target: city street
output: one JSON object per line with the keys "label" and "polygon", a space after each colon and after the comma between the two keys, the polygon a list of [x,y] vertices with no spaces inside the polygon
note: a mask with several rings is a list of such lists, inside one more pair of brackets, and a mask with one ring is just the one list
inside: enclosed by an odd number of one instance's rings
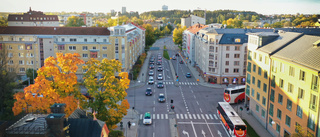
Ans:
{"label": "city street", "polygon": [[[223,101],[223,89],[205,87],[198,84],[196,79],[191,74],[191,78],[186,77],[186,73],[191,73],[185,63],[179,63],[182,59],[181,56],[177,56],[175,60],[167,60],[162,57],[162,65],[154,64],[154,84],[150,85],[148,83],[149,71],[144,73],[147,79],[143,84],[145,86],[127,89],[128,96],[127,98],[131,107],[135,107],[135,110],[140,114],[139,118],[140,118],[139,126],[137,136],[142,137],[169,137],[174,130],[170,128],[170,124],[169,119],[173,118],[176,122],[175,125],[180,133],[176,133],[181,137],[225,137],[229,136],[217,114],[217,102]],[[163,45],[167,45],[168,52],[171,58],[176,55],[178,46],[174,46],[171,36],[167,38],[163,38],[155,42],[154,47],[158,47],[161,49],[148,52],[153,56],[157,59],[158,54],[163,55]],[[150,125],[145,125],[142,123],[145,112],[151,112],[152,124]],[[161,92],[165,95],[166,100],[163,104],[158,101],[158,97]],[[152,96],[146,96],[145,92],[147,88],[151,88],[153,92]],[[163,81],[164,88],[157,88],[158,81]],[[176,81],[173,77],[176,72],[178,75],[178,85],[175,85]],[[158,74],[162,74],[164,80],[158,80],[157,78]],[[162,66],[163,71],[157,71],[157,66]],[[174,69],[170,69],[170,63],[172,63]],[[174,106],[174,110],[170,109],[172,104]],[[145,60],[149,62],[149,59]],[[172,99],[173,103],[170,103]]]}

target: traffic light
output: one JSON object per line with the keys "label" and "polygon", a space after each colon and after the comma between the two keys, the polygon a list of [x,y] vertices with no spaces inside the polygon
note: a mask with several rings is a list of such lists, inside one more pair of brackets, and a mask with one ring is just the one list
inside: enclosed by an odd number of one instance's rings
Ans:
{"label": "traffic light", "polygon": [[171,103],[173,103],[173,100],[171,100]]}
{"label": "traffic light", "polygon": [[178,79],[178,76],[175,77]]}
{"label": "traffic light", "polygon": [[121,129],[123,126],[123,122],[121,120],[120,125]]}
{"label": "traffic light", "polygon": [[171,109],[174,109],[174,106],[172,104]]}
{"label": "traffic light", "polygon": [[243,109],[243,107],[240,107],[240,111],[244,110]]}

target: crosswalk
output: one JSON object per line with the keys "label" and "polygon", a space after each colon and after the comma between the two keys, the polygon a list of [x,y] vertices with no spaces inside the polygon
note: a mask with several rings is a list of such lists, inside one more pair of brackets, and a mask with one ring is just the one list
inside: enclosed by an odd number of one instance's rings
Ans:
{"label": "crosswalk", "polygon": [[[179,85],[198,85],[198,83],[196,82],[179,82]],[[163,84],[166,85],[172,85],[176,83],[174,82],[165,82],[164,80]],[[155,84],[158,84],[158,82],[155,82]],[[148,84],[148,83],[147,82],[147,84]]]}
{"label": "crosswalk", "polygon": [[[195,119],[193,120],[198,119],[204,119],[208,120],[213,119],[211,120],[216,120],[220,119],[215,115],[217,114],[175,114],[176,119],[188,119],[192,120]],[[159,120],[168,119],[168,114],[152,114],[152,119],[157,119]],[[143,119],[143,114],[140,114],[140,119]]]}

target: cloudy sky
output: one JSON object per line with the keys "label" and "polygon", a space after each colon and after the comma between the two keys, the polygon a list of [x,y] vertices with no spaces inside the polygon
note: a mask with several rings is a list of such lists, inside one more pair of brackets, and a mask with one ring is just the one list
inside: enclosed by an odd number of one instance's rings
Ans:
{"label": "cloudy sky", "polygon": [[109,12],[113,9],[116,11],[121,11],[121,7],[126,7],[127,12],[133,11],[137,11],[140,13],[147,11],[154,11],[161,10],[162,5],[167,5],[170,10],[176,9],[185,10],[192,10],[196,9],[209,10],[230,9],[231,10],[250,11],[254,11],[260,14],[270,15],[273,14],[294,14],[298,13],[307,14],[320,14],[320,0],[84,0],[18,0],[0,0],[0,12],[24,12],[28,11],[30,6],[34,10],[38,11],[49,12],[62,12],[60,11],[70,12],[74,11],[79,12],[85,11],[92,12],[101,12],[105,13]]}

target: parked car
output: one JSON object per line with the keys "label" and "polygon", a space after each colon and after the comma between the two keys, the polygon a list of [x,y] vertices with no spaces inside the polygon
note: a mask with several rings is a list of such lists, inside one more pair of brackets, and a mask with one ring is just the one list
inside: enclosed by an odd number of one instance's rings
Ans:
{"label": "parked car", "polygon": [[191,78],[191,74],[189,73],[187,73],[186,76],[187,78]]}
{"label": "parked car", "polygon": [[159,81],[157,85],[158,88],[163,88],[164,86],[162,81]]}
{"label": "parked car", "polygon": [[146,112],[143,119],[143,124],[152,124],[152,120],[150,112]]}
{"label": "parked car", "polygon": [[153,76],[150,76],[149,79],[148,84],[154,84],[154,81]]}
{"label": "parked car", "polygon": [[159,102],[165,102],[166,101],[165,97],[163,93],[160,93],[158,99]]}
{"label": "parked car", "polygon": [[153,76],[154,75],[154,71],[152,70],[149,71],[149,76]]}
{"label": "parked car", "polygon": [[147,88],[145,93],[147,96],[151,96],[152,94],[152,89],[151,88]]}
{"label": "parked car", "polygon": [[158,74],[157,80],[158,79],[159,80],[163,80],[163,78],[162,74]]}
{"label": "parked car", "polygon": [[158,66],[158,69],[156,70],[161,71],[163,70],[162,66]]}

